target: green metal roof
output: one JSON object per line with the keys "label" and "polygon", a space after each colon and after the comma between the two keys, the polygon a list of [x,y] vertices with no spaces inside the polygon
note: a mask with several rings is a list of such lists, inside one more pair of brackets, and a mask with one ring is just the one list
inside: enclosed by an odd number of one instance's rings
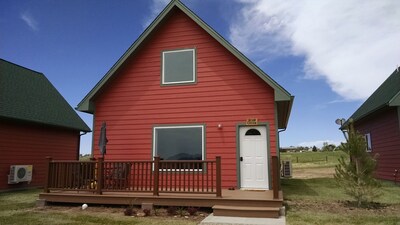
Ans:
{"label": "green metal roof", "polygon": [[355,112],[350,118],[351,118],[355,121],[359,120],[372,113],[376,111],[385,107],[392,106],[400,106],[400,69],[396,69],[378,88]]}
{"label": "green metal roof", "polygon": [[172,0],[157,17],[146,29],[139,37],[121,57],[77,106],[77,110],[89,113],[94,113],[94,106],[92,100],[102,88],[107,83],[130,56],[134,55],[136,50],[140,47],[141,43],[149,36],[154,33],[156,29],[160,24],[174,9],[178,9],[182,11],[207,32],[222,45],[263,80],[265,82],[274,89],[275,95],[275,100],[279,106],[278,109],[278,128],[286,128],[294,97],[287,91],[246,57],[226,40],[202,20],[182,3],[178,0]]}
{"label": "green metal roof", "polygon": [[12,119],[32,122],[49,125],[67,128],[75,130],[90,132],[91,130],[43,74],[20,66],[4,60],[0,58],[0,118]]}

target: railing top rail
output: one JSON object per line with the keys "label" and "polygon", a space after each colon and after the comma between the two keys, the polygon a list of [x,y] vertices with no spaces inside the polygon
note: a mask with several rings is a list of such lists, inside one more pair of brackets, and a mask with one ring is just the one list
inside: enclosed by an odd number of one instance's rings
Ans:
{"label": "railing top rail", "polygon": [[151,163],[155,161],[152,160],[141,160],[127,161],[111,160],[105,160],[107,161],[103,161],[103,163]]}
{"label": "railing top rail", "polygon": [[[214,163],[216,162],[215,158],[214,160],[161,160],[158,162],[167,163]],[[51,160],[50,163],[71,163],[78,164],[86,163],[88,164],[95,163],[99,162],[96,160],[92,161],[88,161],[70,160]],[[156,162],[153,160],[136,160],[130,161],[124,160],[126,161],[112,160],[106,160],[108,161],[103,161],[103,163],[151,163]]]}
{"label": "railing top rail", "polygon": [[[213,163],[217,161],[215,160],[160,160],[160,162],[169,163]],[[142,160],[126,161],[108,160],[107,161],[103,161],[103,163],[151,163],[155,161],[153,160]],[[98,161],[88,161],[70,160],[52,160],[51,163],[95,163]]]}
{"label": "railing top rail", "polygon": [[49,162],[52,163],[95,163],[98,161],[87,161],[71,160],[53,160]]}
{"label": "railing top rail", "polygon": [[209,163],[216,162],[216,160],[160,160],[160,162],[175,163]]}

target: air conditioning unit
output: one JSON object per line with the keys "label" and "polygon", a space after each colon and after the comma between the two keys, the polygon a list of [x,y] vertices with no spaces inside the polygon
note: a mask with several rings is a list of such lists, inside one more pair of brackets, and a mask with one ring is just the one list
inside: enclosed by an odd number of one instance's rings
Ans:
{"label": "air conditioning unit", "polygon": [[283,162],[282,160],[281,176],[287,178],[293,177],[292,176],[292,162],[289,160],[284,160]]}
{"label": "air conditioning unit", "polygon": [[33,166],[31,165],[11,165],[10,168],[10,173],[8,176],[8,184],[14,184],[22,182],[30,182],[32,179],[32,170]]}

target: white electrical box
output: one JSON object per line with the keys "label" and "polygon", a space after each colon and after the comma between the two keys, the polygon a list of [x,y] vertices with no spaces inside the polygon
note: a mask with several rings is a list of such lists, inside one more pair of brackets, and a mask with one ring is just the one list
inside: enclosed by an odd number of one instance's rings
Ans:
{"label": "white electrical box", "polygon": [[14,184],[22,182],[31,182],[32,178],[32,172],[33,166],[31,165],[11,165],[10,168],[10,173],[8,176],[8,184]]}

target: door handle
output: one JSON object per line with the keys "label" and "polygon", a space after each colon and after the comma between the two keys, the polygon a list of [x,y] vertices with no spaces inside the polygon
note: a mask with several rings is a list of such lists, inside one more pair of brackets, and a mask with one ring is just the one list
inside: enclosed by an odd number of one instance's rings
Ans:
{"label": "door handle", "polygon": [[240,161],[243,161],[243,157],[240,157]]}

